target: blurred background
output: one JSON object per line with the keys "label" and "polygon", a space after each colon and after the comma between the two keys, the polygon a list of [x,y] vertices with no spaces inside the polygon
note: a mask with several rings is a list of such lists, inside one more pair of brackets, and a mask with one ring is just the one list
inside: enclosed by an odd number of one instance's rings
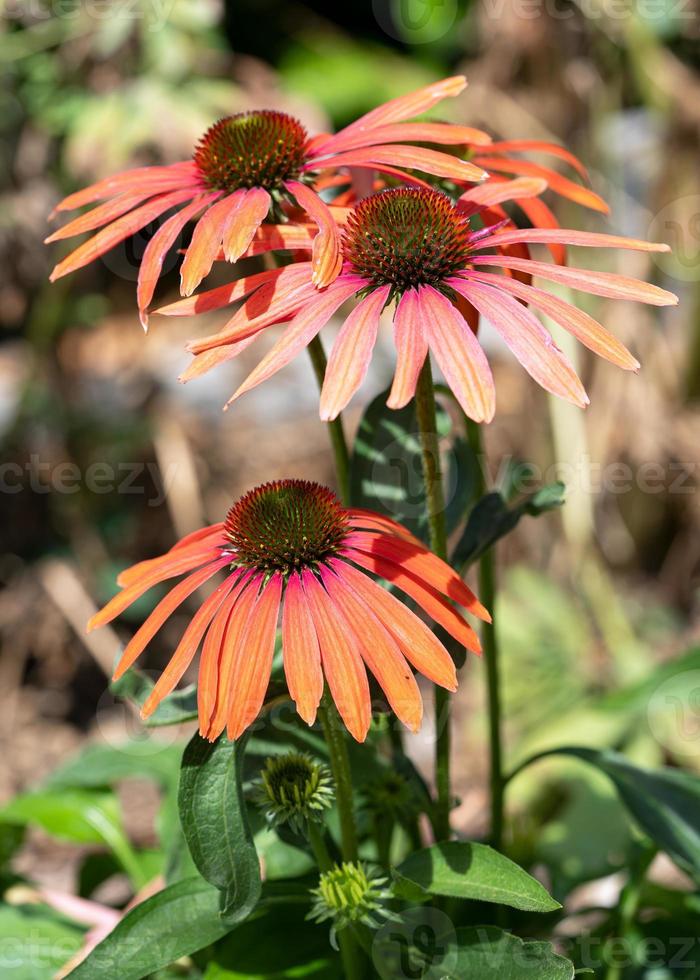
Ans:
{"label": "blurred background", "polygon": [[[557,334],[587,383],[592,404],[584,414],[545,395],[486,330],[499,396],[497,416],[486,432],[490,478],[497,486],[517,461],[530,463],[536,484],[560,478],[568,485],[565,508],[536,520],[526,518],[499,548],[499,627],[504,650],[508,762],[555,742],[617,746],[646,763],[673,762],[700,771],[699,565],[700,325],[700,10],[690,0],[376,0],[344,5],[288,0],[65,0],[5,0],[0,35],[1,89],[0,320],[0,580],[0,733],[3,745],[0,803],[34,785],[88,743],[148,742],[135,717],[107,691],[118,642],[151,608],[145,602],[115,627],[86,637],[83,626],[94,606],[111,596],[118,569],[170,547],[177,537],[222,515],[242,490],[281,475],[333,481],[327,435],[318,419],[315,383],[303,358],[224,415],[220,408],[253,362],[243,358],[184,388],[175,379],[188,360],[183,343],[212,324],[154,317],[146,337],[136,316],[135,277],[147,236],[118,248],[87,268],[50,286],[47,273],[62,253],[43,244],[49,211],[64,194],[128,166],[187,159],[199,135],[217,118],[251,107],[276,107],[296,114],[312,131],[339,127],[376,104],[448,74],[466,73],[467,92],[439,109],[445,118],[486,128],[498,138],[550,139],[564,143],[589,166],[594,186],[613,206],[609,219],[549,196],[562,225],[667,240],[674,255],[575,255],[597,266],[648,279],[680,294],[680,307],[662,310],[590,298],[587,307],[630,347],[644,365],[639,376],[624,374]],[[633,844],[631,831],[609,786],[578,770],[540,770],[514,787],[511,851],[558,863],[568,887],[613,880],[594,901],[616,902],[615,875]],[[481,664],[469,661],[459,695],[454,751],[460,801],[454,822],[464,833],[479,834],[486,822],[486,748]],[[13,855],[14,871],[71,892],[91,850],[33,828]],[[129,838],[142,848],[154,847],[155,790],[150,784],[127,778],[115,786]],[[366,385],[346,416],[350,434],[357,428],[363,406],[390,382],[393,355],[386,331]],[[186,610],[151,645],[145,667],[155,672],[171,651]],[[411,744],[415,760],[429,774],[430,730]],[[176,298],[177,257],[173,257],[156,299]],[[517,816],[526,800],[537,820]]]}

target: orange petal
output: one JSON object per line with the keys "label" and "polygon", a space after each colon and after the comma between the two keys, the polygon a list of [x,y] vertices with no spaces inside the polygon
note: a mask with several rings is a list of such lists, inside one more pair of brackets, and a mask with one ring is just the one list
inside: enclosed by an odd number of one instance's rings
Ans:
{"label": "orange petal", "polygon": [[240,204],[245,192],[239,190],[212,205],[196,224],[190,244],[187,248],[180,272],[181,282],[181,292],[183,296],[190,296],[199,284],[210,272],[223,238],[231,223],[235,221]]}
{"label": "orange petal", "polygon": [[489,153],[507,154],[511,152],[539,152],[558,157],[571,165],[580,175],[584,180],[588,181],[589,177],[587,169],[578,158],[564,147],[551,142],[534,140],[507,140],[492,143],[489,147]]}
{"label": "orange petal", "polygon": [[554,343],[550,335],[539,320],[525,307],[512,297],[492,286],[473,282],[449,280],[476,308],[493,326],[528,373],[546,390],[583,408],[590,402],[585,390],[572,365],[563,353]]}
{"label": "orange petal", "polygon": [[232,282],[177,301],[160,308],[156,312],[161,315],[172,316],[187,316],[214,311],[231,304],[243,298],[264,284],[278,278],[291,267],[270,270],[237,279]]}
{"label": "orange petal", "polygon": [[[199,724],[199,732],[202,737],[208,738],[211,720],[219,694],[219,670],[225,632],[234,606],[243,588],[250,579],[250,575],[239,576],[237,571],[232,577],[238,577],[216,612],[205,637],[199,667],[197,693]],[[214,738],[218,737],[219,731]]]}
{"label": "orange petal", "polygon": [[335,704],[350,734],[360,743],[365,740],[371,721],[371,706],[369,686],[365,668],[352,634],[344,620],[340,619],[326,592],[312,573],[305,571],[302,576],[304,590],[318,639],[324,673]]}
{"label": "orange petal", "polygon": [[237,261],[247,250],[260,225],[268,214],[271,204],[271,199],[268,193],[262,188],[255,187],[245,192],[238,204],[235,214],[224,230],[222,245],[225,258],[231,262]]}
{"label": "orange petal", "polygon": [[286,181],[285,186],[295,197],[301,206],[318,226],[318,234],[314,237],[312,254],[313,282],[317,287],[324,287],[330,284],[340,273],[342,261],[340,234],[332,212],[314,190],[297,181]]}
{"label": "orange petal", "polygon": [[426,122],[408,123],[404,122],[375,127],[355,132],[343,131],[323,144],[321,151],[315,150],[313,154],[314,158],[362,147],[381,144],[416,142],[449,145],[470,144],[488,146],[490,152],[491,137],[483,131],[474,128],[446,123],[434,123]]}
{"label": "orange petal", "polygon": [[335,341],[328,361],[320,399],[320,418],[325,421],[334,420],[350,401],[362,383],[368,371],[378,332],[380,317],[390,291],[390,286],[386,285],[372,292],[362,300],[346,319]]}
{"label": "orange petal", "polygon": [[538,196],[547,189],[547,182],[540,178],[520,178],[509,181],[497,182],[491,182],[472,188],[466,192],[457,200],[456,205],[461,214],[470,215],[475,213],[481,208],[516,200]]}
{"label": "orange petal", "polygon": [[132,193],[122,194],[75,218],[45,238],[44,243],[47,244],[91,231],[111,222],[158,193],[158,189],[145,191],[140,189]]}
{"label": "orange petal", "polygon": [[669,252],[670,248],[667,244],[650,242],[616,235],[593,233],[568,229],[556,229],[524,228],[511,231],[500,231],[488,238],[481,239],[472,246],[474,250],[496,247],[520,242],[549,244],[554,243],[587,247],[619,248],[647,252]]}
{"label": "orange petal", "polygon": [[566,178],[552,170],[529,161],[479,155],[474,158],[476,163],[492,172],[538,177],[545,179],[552,190],[564,197],[591,209],[607,214],[611,210],[604,199],[591,190]]}
{"label": "orange petal", "polygon": [[424,334],[420,307],[417,290],[411,289],[404,293],[399,301],[395,314],[393,327],[396,352],[396,367],[391,390],[387,402],[388,407],[395,409],[401,408],[408,404],[415,394],[419,375],[428,354],[428,345]]}
{"label": "orange petal", "polygon": [[[75,209],[102,199],[109,198],[119,194],[141,191],[144,197],[148,196],[153,185],[170,184],[174,188],[191,188],[195,193],[199,186],[198,176],[195,168],[190,160],[182,163],[172,165],[136,168],[104,179],[64,198],[55,208],[53,213]],[[159,191],[164,188],[158,186]]]}
{"label": "orange petal", "polygon": [[330,564],[334,567],[342,564],[342,577],[366,603],[394,637],[408,660],[419,672],[430,680],[452,691],[456,690],[457,680],[455,665],[447,650],[423,621],[416,616],[406,605],[364,573],[348,563],[333,560]]}
{"label": "orange petal", "polygon": [[[487,178],[486,171],[474,163],[466,161],[442,152],[416,146],[396,144],[388,144],[350,151],[332,156],[332,162],[334,167],[347,166],[370,167],[381,170],[385,165],[413,169],[444,178],[459,181],[478,182]],[[307,170],[313,169],[313,164],[307,162],[302,169]]]}
{"label": "orange petal", "polygon": [[367,130],[377,126],[394,123],[420,115],[428,111],[445,98],[453,97],[461,93],[467,85],[467,79],[462,75],[446,78],[383,104],[360,117],[340,132],[338,136],[361,130]]}
{"label": "orange petal", "polygon": [[426,339],[447,383],[467,415],[476,422],[491,421],[495,411],[495,388],[490,368],[484,352],[475,335],[460,313],[447,298],[432,287],[422,287],[419,293],[418,301]]}
{"label": "orange petal", "polygon": [[174,586],[158,604],[126,646],[112,679],[117,680],[130,668],[165,622],[184,601],[220,569],[231,561],[227,558],[220,559],[198,570]]}
{"label": "orange petal", "polygon": [[423,706],[419,689],[406,660],[394,639],[377,618],[372,609],[344,580],[342,563],[337,563],[334,572],[321,567],[320,574],[328,594],[327,600],[335,604],[335,611],[339,619],[346,621],[348,632],[353,632],[363,660],[378,682],[396,716],[413,732],[418,731],[422,722]]}
{"label": "orange petal", "polygon": [[117,583],[121,588],[135,583],[149,572],[169,565],[174,558],[181,558],[187,556],[199,556],[204,562],[211,556],[214,548],[224,543],[221,533],[222,525],[207,529],[207,534],[186,543],[180,542],[163,555],[136,563],[121,572],[117,577]]}
{"label": "orange petal", "polygon": [[563,268],[543,262],[521,259],[508,256],[476,256],[471,260],[473,265],[492,265],[520,271],[596,295],[617,299],[636,301],[658,306],[678,305],[678,297],[667,291],[639,280],[617,274],[579,269],[570,267]]}
{"label": "orange petal", "polygon": [[263,586],[251,610],[236,650],[231,683],[232,693],[227,724],[227,735],[230,740],[238,738],[258,717],[269,684],[274,653],[276,632],[282,589],[282,576],[276,572]]}
{"label": "orange petal", "polygon": [[396,535],[414,543],[423,548],[424,544],[403,525],[384,515],[371,511],[359,508],[348,508],[347,513],[353,527],[377,530]]}
{"label": "orange petal", "polygon": [[299,575],[292,574],[285,587],[282,623],[283,662],[289,693],[300,715],[309,726],[314,723],[324,687],[320,650],[318,640]]}

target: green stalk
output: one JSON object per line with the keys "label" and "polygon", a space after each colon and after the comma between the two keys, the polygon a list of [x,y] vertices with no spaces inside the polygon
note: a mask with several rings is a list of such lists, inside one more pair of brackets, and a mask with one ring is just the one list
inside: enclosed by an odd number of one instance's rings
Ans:
{"label": "green stalk", "polygon": [[[338,942],[343,968],[344,976],[352,980],[361,980],[364,975],[361,952],[354,936],[350,930],[342,930],[337,933]],[[313,821],[308,821],[307,828],[308,839],[320,873],[322,874],[332,869],[333,865],[324,837],[324,828]]]}
{"label": "green stalk", "polygon": [[319,710],[319,717],[323,730],[326,743],[329,749],[332,774],[334,778],[336,791],[336,802],[339,815],[341,835],[341,850],[344,861],[352,862],[357,861],[358,855],[357,835],[353,804],[353,791],[349,759],[344,731],[339,721],[337,713],[328,695],[324,694]]}
{"label": "green stalk", "polygon": [[[447,561],[447,540],[444,495],[439,455],[435,395],[429,355],[419,377],[415,399],[416,411],[422,454],[422,463],[429,531],[429,538],[432,551],[442,559]],[[434,689],[434,702],[436,733],[435,773],[437,797],[434,821],[434,831],[437,841],[450,839],[450,814],[451,802],[450,779],[450,710],[451,702],[449,692],[436,685]]]}
{"label": "green stalk", "polygon": [[[648,845],[643,851],[636,866],[630,873],[630,878],[621,893],[616,919],[616,929],[617,935],[608,941],[605,951],[608,956],[613,956],[615,943],[620,939],[624,940],[632,934],[640,904],[642,890],[647,872],[657,853],[657,848]],[[624,970],[623,965],[611,961],[606,972],[606,980],[621,980]]]}
{"label": "green stalk", "polygon": [[[501,850],[503,841],[504,811],[504,787],[502,741],[499,651],[495,625],[483,623],[482,628],[482,639],[487,683],[490,767],[491,838],[494,848]],[[478,572],[480,600],[493,616],[496,599],[495,548],[490,548],[480,557]],[[470,446],[477,460],[478,483],[477,498],[481,498],[487,489],[483,465],[484,449],[479,425],[467,419],[467,431]]]}
{"label": "green stalk", "polygon": [[[348,448],[343,429],[341,415],[327,423],[335,460],[336,474],[340,496],[343,503],[348,505],[350,492],[349,479],[350,464]],[[316,336],[308,345],[308,349],[320,391],[324,381],[327,363],[325,352],[320,337]]]}

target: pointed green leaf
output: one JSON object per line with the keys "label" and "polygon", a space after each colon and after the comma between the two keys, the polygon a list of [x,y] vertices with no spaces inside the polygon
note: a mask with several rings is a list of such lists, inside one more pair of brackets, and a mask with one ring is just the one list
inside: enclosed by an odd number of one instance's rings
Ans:
{"label": "pointed green leaf", "polygon": [[556,953],[548,942],[528,942],[494,927],[458,928],[457,933],[458,954],[455,968],[446,974],[444,980],[464,980],[471,977],[481,980],[572,980],[575,974],[574,964]]}
{"label": "pointed green leaf", "polygon": [[513,862],[488,846],[477,843],[453,841],[434,845],[411,854],[396,870],[397,880],[396,891],[409,898],[417,896],[416,888],[429,895],[439,895],[502,904],[525,911],[552,912],[561,907],[538,881]]}

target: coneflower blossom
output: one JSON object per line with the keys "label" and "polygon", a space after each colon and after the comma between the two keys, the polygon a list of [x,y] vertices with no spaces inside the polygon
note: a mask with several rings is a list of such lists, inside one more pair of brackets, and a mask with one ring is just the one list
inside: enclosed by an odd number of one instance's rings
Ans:
{"label": "coneflower blossom", "polygon": [[55,266],[50,279],[55,280],[86,265],[169,212],[178,208],[158,229],[146,247],[139,269],[137,296],[142,323],[146,326],[148,309],[167,254],[189,221],[198,220],[181,268],[181,294],[190,295],[209,272],[221,248],[226,259],[233,262],[246,252],[257,231],[269,214],[289,213],[290,207],[299,207],[319,230],[312,241],[314,282],[321,287],[331,282],[340,270],[339,236],[333,212],[313,187],[315,178],[323,172],[356,168],[379,171],[408,182],[416,179],[405,171],[414,170],[454,181],[470,182],[485,179],[485,171],[475,164],[440,151],[410,144],[418,142],[457,146],[488,144],[491,138],[477,129],[441,123],[405,122],[464,90],[466,78],[456,75],[379,106],[336,134],[309,138],[301,122],[284,113],[272,111],[246,111],[219,121],[202,136],[191,161],[131,170],[109,177],[69,196],[59,203],[55,211],[64,211],[104,201],[48,237],[49,242],[101,229]]}
{"label": "coneflower blossom", "polygon": [[142,710],[146,718],[175,687],[202,644],[198,681],[199,724],[201,736],[214,741],[226,727],[229,738],[235,739],[255,721],[263,705],[270,678],[278,620],[281,615],[283,665],[289,692],[302,719],[312,725],[326,683],[347,729],[359,742],[365,739],[372,717],[367,668],[374,675],[395,715],[412,730],[417,730],[422,720],[422,699],[411,667],[447,690],[456,689],[456,671],[449,653],[420,618],[370,576],[379,576],[403,592],[468,650],[480,652],[479,640],[456,606],[490,622],[488,613],[454,570],[428,550],[402,526],[376,513],[343,507],[331,491],[313,482],[283,480],[256,487],[233,505],[224,521],[185,537],[166,554],[138,564],[119,575],[122,590],[89,622],[89,630],[110,622],[153,586],[178,576],[186,576],[162,599],[128,644],[114,674],[117,679],[136,661],[165,621],[184,600],[220,571],[226,576],[197,610]]}
{"label": "coneflower blossom", "polygon": [[[472,232],[469,218],[481,212],[483,199],[497,200],[496,186],[468,190],[455,205],[438,191],[413,188],[387,190],[364,199],[348,216],[343,235],[343,265],[341,275],[326,289],[317,291],[311,282],[308,262],[250,277],[163,308],[162,314],[181,315],[216,309],[247,296],[245,303],[219,332],[188,345],[196,358],[182,379],[187,380],[240,353],[268,327],[291,320],[278,341],[233,395],[231,401],[274,375],[304,349],[348,299],[359,296],[360,301],[344,322],[330,354],[320,402],[321,418],[334,419],[360,386],[369,366],[383,309],[395,302],[393,329],[397,360],[388,406],[400,409],[414,396],[419,373],[430,351],[466,414],[477,422],[490,421],[495,411],[495,389],[487,357],[463,314],[466,306],[488,320],[532,377],[548,391],[583,407],[589,400],[573,368],[529,306],[543,312],[597,354],[623,368],[636,371],[640,365],[630,352],[594,318],[560,298],[529,284],[532,276],[596,295],[662,306],[678,303],[674,295],[658,287],[621,275],[555,265],[512,254],[511,248],[538,243],[608,247],[646,251],[667,251],[669,246],[620,237],[572,230],[503,228],[501,223]],[[509,189],[501,185],[502,197],[525,193],[515,180]],[[501,275],[488,270],[491,266],[505,271]]]}

